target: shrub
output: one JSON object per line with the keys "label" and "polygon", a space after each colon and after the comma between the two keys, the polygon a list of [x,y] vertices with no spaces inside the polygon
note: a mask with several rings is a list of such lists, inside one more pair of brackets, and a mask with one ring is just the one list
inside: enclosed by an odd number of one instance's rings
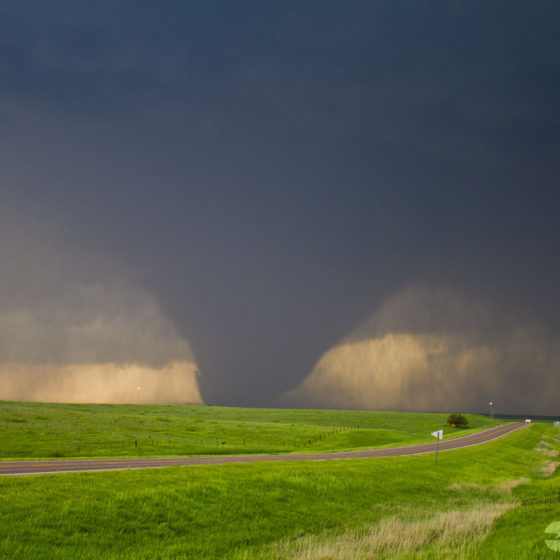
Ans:
{"label": "shrub", "polygon": [[450,414],[447,419],[447,423],[453,426],[462,427],[464,427],[468,426],[468,420],[464,415],[460,414]]}

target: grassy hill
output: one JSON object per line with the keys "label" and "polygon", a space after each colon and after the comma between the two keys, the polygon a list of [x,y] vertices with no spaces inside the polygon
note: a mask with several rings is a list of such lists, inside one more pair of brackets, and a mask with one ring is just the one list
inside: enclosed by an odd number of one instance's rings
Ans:
{"label": "grassy hill", "polygon": [[521,560],[558,557],[545,543],[547,525],[560,519],[559,480],[555,473],[556,457],[560,449],[559,430],[550,424],[534,424],[507,437],[479,446],[440,453],[439,465],[434,464],[434,455],[354,460],[184,467],[147,470],[0,478],[0,559],[185,559],[189,558],[266,559],[445,558],[515,558]]}
{"label": "grassy hill", "polygon": [[[330,410],[256,409],[205,406],[113,405],[56,404],[0,402],[0,459],[44,458],[161,456],[336,451],[408,444],[432,440],[430,432],[445,426],[447,414],[433,414]],[[468,415],[470,430],[445,427],[445,439],[460,436],[503,422],[479,415]]]}

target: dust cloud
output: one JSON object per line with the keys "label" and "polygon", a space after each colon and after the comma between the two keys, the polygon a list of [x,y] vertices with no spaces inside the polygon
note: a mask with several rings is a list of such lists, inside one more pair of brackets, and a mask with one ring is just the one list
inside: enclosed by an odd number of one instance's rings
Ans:
{"label": "dust cloud", "polygon": [[523,322],[499,311],[489,301],[476,301],[449,291],[424,288],[410,288],[387,300],[375,314],[322,356],[311,373],[298,388],[284,395],[283,402],[303,406],[421,411],[488,411],[488,402],[496,402],[496,412],[527,414],[558,414],[557,380],[560,361],[559,339],[537,322]]}
{"label": "dust cloud", "polygon": [[126,403],[202,403],[198,382],[198,368],[190,344],[165,315],[153,295],[129,280],[127,273],[118,266],[97,255],[77,250],[48,224],[18,219],[0,211],[0,247],[3,269],[0,279],[0,400]]}
{"label": "dust cloud", "polygon": [[0,390],[0,398],[4,400],[19,400],[49,402],[128,403],[156,404],[161,403],[180,403],[203,404],[196,380],[198,372],[195,364],[177,360],[159,368],[153,368],[136,364],[97,363],[81,364],[18,364],[8,363],[0,364],[0,376],[2,383]]}

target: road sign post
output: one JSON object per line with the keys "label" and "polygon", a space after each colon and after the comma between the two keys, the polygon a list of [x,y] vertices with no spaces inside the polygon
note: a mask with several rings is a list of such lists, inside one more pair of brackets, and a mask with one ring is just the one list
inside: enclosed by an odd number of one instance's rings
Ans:
{"label": "road sign post", "polygon": [[443,430],[440,429],[435,431],[430,434],[435,437],[436,437],[436,450],[435,463],[437,466],[438,462],[439,441],[443,438]]}

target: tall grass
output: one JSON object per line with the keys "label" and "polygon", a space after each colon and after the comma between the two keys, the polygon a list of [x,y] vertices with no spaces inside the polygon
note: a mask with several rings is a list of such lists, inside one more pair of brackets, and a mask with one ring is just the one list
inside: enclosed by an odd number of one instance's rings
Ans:
{"label": "tall grass", "polygon": [[[382,520],[366,529],[348,531],[336,536],[325,536],[307,535],[298,539],[281,541],[260,552],[256,558],[267,560],[283,560],[287,559],[310,560],[353,560],[365,558],[429,558],[462,560],[473,557],[479,544],[488,534],[496,517],[518,505],[513,503],[488,503],[463,511],[457,510],[442,512],[435,515],[425,511],[425,517],[414,519],[399,518],[394,516]],[[256,557],[245,551],[242,556],[244,560]]]}

